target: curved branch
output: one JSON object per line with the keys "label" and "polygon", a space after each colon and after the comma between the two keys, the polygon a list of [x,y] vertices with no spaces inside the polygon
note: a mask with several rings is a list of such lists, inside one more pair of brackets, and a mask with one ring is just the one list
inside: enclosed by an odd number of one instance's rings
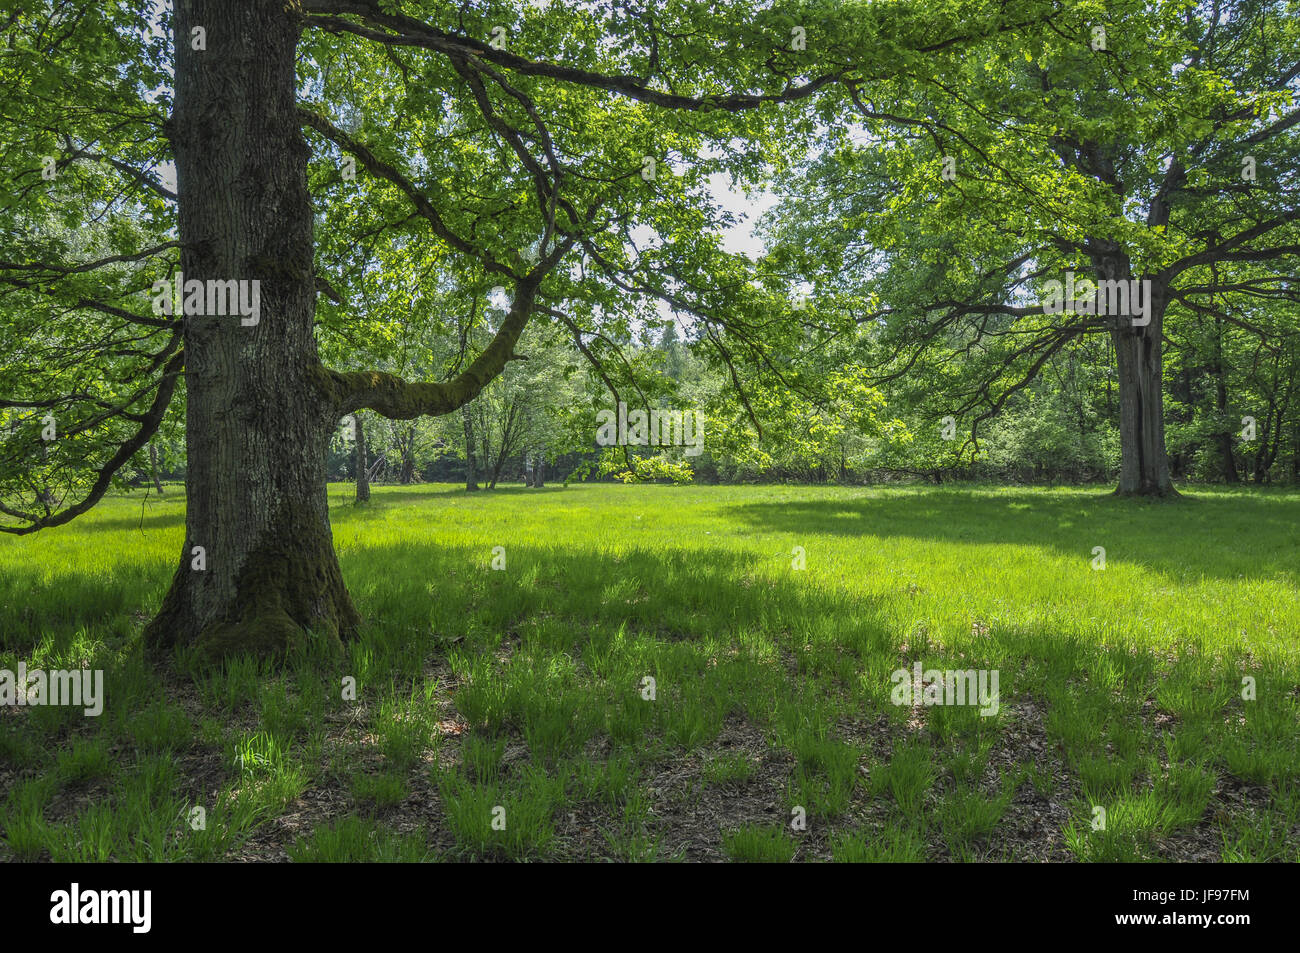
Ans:
{"label": "curved branch", "polygon": [[[379,43],[422,48],[454,57],[471,57],[489,61],[523,75],[545,77],[620,94],[633,99],[672,109],[698,111],[718,109],[730,112],[753,110],[768,104],[789,103],[807,98],[836,82],[846,73],[847,69],[824,74],[801,85],[788,85],[778,93],[715,95],[696,97],[664,92],[651,88],[643,78],[624,74],[604,74],[561,64],[531,60],[504,49],[499,50],[477,39],[453,36],[412,17],[385,13],[373,2],[328,1],[303,4],[308,11],[323,11],[306,17],[306,23],[334,33],[350,33]],[[391,32],[369,28],[332,14],[350,14]]]}
{"label": "curved branch", "polygon": [[26,535],[42,529],[67,523],[96,505],[102,498],[110,486],[114,475],[132,456],[149,442],[158,430],[174,393],[176,381],[184,365],[184,351],[179,349],[167,364],[157,392],[148,412],[140,420],[140,426],[135,435],[126,441],[99,471],[97,478],[86,497],[80,502],[55,514],[37,518],[1,505],[0,512],[29,522],[24,526],[0,526],[0,531],[14,535]]}
{"label": "curved branch", "polygon": [[422,416],[439,416],[452,412],[475,398],[511,360],[520,359],[513,351],[531,316],[540,275],[534,273],[516,282],[516,294],[509,312],[490,343],[465,370],[446,382],[408,381],[394,374],[378,371],[342,372],[319,366],[316,371],[318,387],[329,401],[330,413],[337,417],[362,409],[370,409],[389,419],[407,420]]}

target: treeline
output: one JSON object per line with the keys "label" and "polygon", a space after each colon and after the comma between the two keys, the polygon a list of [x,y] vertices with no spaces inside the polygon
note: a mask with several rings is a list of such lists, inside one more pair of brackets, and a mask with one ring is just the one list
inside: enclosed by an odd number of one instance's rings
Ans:
{"label": "treeline", "polygon": [[[817,403],[792,392],[784,403],[763,402],[756,426],[744,404],[759,405],[761,392],[745,393],[698,355],[699,345],[669,323],[628,344],[625,356],[658,386],[658,396],[628,405],[699,413],[705,431],[700,454],[687,456],[683,447],[597,446],[597,414],[616,406],[605,383],[572,346],[542,326],[529,336],[526,361],[515,362],[458,414],[400,422],[363,412],[344,422],[329,449],[330,479],[355,482],[361,465],[356,432],[363,434],[367,483],[461,482],[486,490],[503,483],[545,484],[576,480],[844,483],[986,481],[1017,483],[1109,483],[1115,480],[1120,461],[1119,396],[1107,340],[1086,339],[1052,357],[1029,385],[1014,394],[974,446],[962,421],[907,382],[873,387],[866,369],[838,377],[836,399]],[[1165,382],[1167,441],[1174,478],[1187,483],[1300,483],[1300,351],[1293,336],[1270,346],[1226,322],[1184,316],[1186,346],[1171,349]],[[157,473],[138,470],[134,483],[184,479],[181,440],[156,441],[146,460],[157,458]]]}

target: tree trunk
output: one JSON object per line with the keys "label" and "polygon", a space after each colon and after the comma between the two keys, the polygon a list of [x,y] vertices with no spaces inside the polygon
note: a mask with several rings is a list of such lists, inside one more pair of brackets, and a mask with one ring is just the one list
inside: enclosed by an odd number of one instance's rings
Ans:
{"label": "tree trunk", "polygon": [[1280,406],[1277,397],[1277,384],[1270,392],[1264,429],[1260,437],[1260,446],[1255,458],[1253,478],[1256,484],[1268,483],[1268,473],[1276,459],[1279,448],[1285,405]]}
{"label": "tree trunk", "polygon": [[502,441],[495,456],[490,466],[489,484],[488,489],[495,489],[506,461],[506,450],[508,446],[507,442],[508,438],[507,434],[503,433]]}
{"label": "tree trunk", "polygon": [[1222,433],[1218,437],[1226,484],[1236,484],[1240,482],[1240,476],[1238,472],[1230,434]]}
{"label": "tree trunk", "polygon": [[467,491],[479,491],[476,474],[476,464],[474,440],[474,436],[469,407],[467,403],[461,408],[466,447],[466,487]]}
{"label": "tree trunk", "polygon": [[1293,441],[1292,464],[1291,466],[1293,482],[1300,483],[1300,421],[1293,426]]}
{"label": "tree trunk", "polygon": [[370,490],[366,443],[361,413],[357,412],[354,416],[356,436],[355,445],[355,474],[356,489],[355,498],[356,502],[368,502],[370,498]]}
{"label": "tree trunk", "polygon": [[[334,408],[317,388],[319,366],[313,334],[314,310],[312,212],[306,180],[307,151],[296,110],[295,51],[299,32],[293,5],[267,0],[177,0],[174,13],[175,71],[174,111],[168,125],[176,166],[182,270],[186,280],[260,280],[258,323],[246,327],[238,316],[185,315],[184,323],[187,441],[186,541],[177,572],[157,616],[145,630],[146,643],[154,652],[189,646],[210,659],[241,653],[280,656],[312,635],[333,644],[352,633],[360,619],[345,588],[333,546],[326,492],[326,449],[336,421]],[[207,50],[192,50],[192,28],[204,28]]]}
{"label": "tree trunk", "polygon": [[[1227,408],[1227,388],[1222,358],[1223,320],[1216,315],[1215,320],[1215,346],[1214,351],[1215,397],[1216,409],[1220,418],[1225,420]],[[1225,474],[1225,481],[1230,484],[1240,483],[1233,447],[1233,434],[1225,430],[1217,435]]]}
{"label": "tree trunk", "polygon": [[150,441],[148,452],[150,467],[151,477],[159,497],[165,494],[160,480],[158,466],[158,457],[156,445]]}
{"label": "tree trunk", "polygon": [[411,424],[407,431],[402,448],[401,465],[399,477],[399,482],[403,485],[408,485],[414,482],[415,463],[414,458],[414,447],[416,428],[415,424]]}
{"label": "tree trunk", "polygon": [[1291,404],[1295,386],[1295,370],[1292,364],[1283,389],[1280,358],[1275,358],[1272,385],[1269,389],[1269,399],[1267,421],[1261,440],[1260,452],[1256,457],[1254,478],[1256,483],[1265,483],[1269,481],[1269,473],[1275,463],[1282,448],[1287,414]]}
{"label": "tree trunk", "polygon": [[[1131,318],[1124,316],[1113,318],[1111,337],[1116,350],[1120,412],[1121,463],[1119,484],[1115,493],[1122,495],[1177,496],[1171,477],[1164,436],[1162,329],[1163,317],[1167,301],[1164,288],[1154,280],[1151,285],[1150,322],[1146,325],[1133,325]],[[1112,275],[1127,280],[1127,273]],[[1101,277],[1113,277],[1102,272]]]}

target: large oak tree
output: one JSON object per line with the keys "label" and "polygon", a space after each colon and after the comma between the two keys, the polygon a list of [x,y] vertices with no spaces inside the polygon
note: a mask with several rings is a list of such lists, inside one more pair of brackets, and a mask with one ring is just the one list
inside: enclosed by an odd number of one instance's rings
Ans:
{"label": "large oak tree", "polygon": [[[0,312],[5,318],[0,404],[7,425],[0,481],[1,530],[25,533],[65,523],[95,505],[183,399],[187,477],[186,539],[170,589],[144,636],[154,651],[189,646],[213,657],[246,650],[277,655],[310,635],[335,643],[359,624],[332,547],[324,464],[327,446],[342,417],[364,409],[398,421],[458,411],[508,364],[526,325],[539,314],[565,328],[584,352],[599,358],[601,321],[625,320],[655,297],[694,314],[721,357],[763,349],[769,323],[742,262],[723,255],[704,181],[712,170],[753,177],[773,150],[807,135],[810,120],[788,110],[847,80],[863,84],[925,62],[928,54],[1035,19],[1037,3],[1010,17],[999,3],[715,2],[465,3],[371,0],[175,0],[174,5],[18,0],[4,16],[0,142],[9,187],[0,224]],[[365,247],[431,262],[430,284],[467,300],[497,286],[508,301],[486,345],[445,380],[408,380],[380,371],[323,365],[317,338],[367,318],[350,312]],[[167,314],[150,307],[153,281],[259,282],[257,321],[210,313]],[[423,313],[420,321],[454,323],[464,315]]]}

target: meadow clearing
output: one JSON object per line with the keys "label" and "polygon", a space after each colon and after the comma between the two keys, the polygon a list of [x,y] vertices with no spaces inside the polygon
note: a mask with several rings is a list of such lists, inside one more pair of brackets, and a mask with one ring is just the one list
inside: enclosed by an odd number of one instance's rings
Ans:
{"label": "meadow clearing", "polygon": [[[889,860],[1300,860],[1300,491],[1191,488],[1175,504],[1116,499],[1103,488],[688,486],[560,485],[469,494],[454,486],[379,487],[363,507],[344,484],[331,486],[332,520],[344,576],[367,625],[341,657],[312,649],[275,669],[250,659],[207,672],[183,658],[159,667],[142,658],[138,632],[161,600],[183,539],[184,490],[118,495],[69,526],[0,541],[0,668],[104,668],[107,700],[101,717],[59,707],[0,707],[0,859],[37,860]],[[997,670],[999,707],[894,705],[891,672],[923,668]]]}

